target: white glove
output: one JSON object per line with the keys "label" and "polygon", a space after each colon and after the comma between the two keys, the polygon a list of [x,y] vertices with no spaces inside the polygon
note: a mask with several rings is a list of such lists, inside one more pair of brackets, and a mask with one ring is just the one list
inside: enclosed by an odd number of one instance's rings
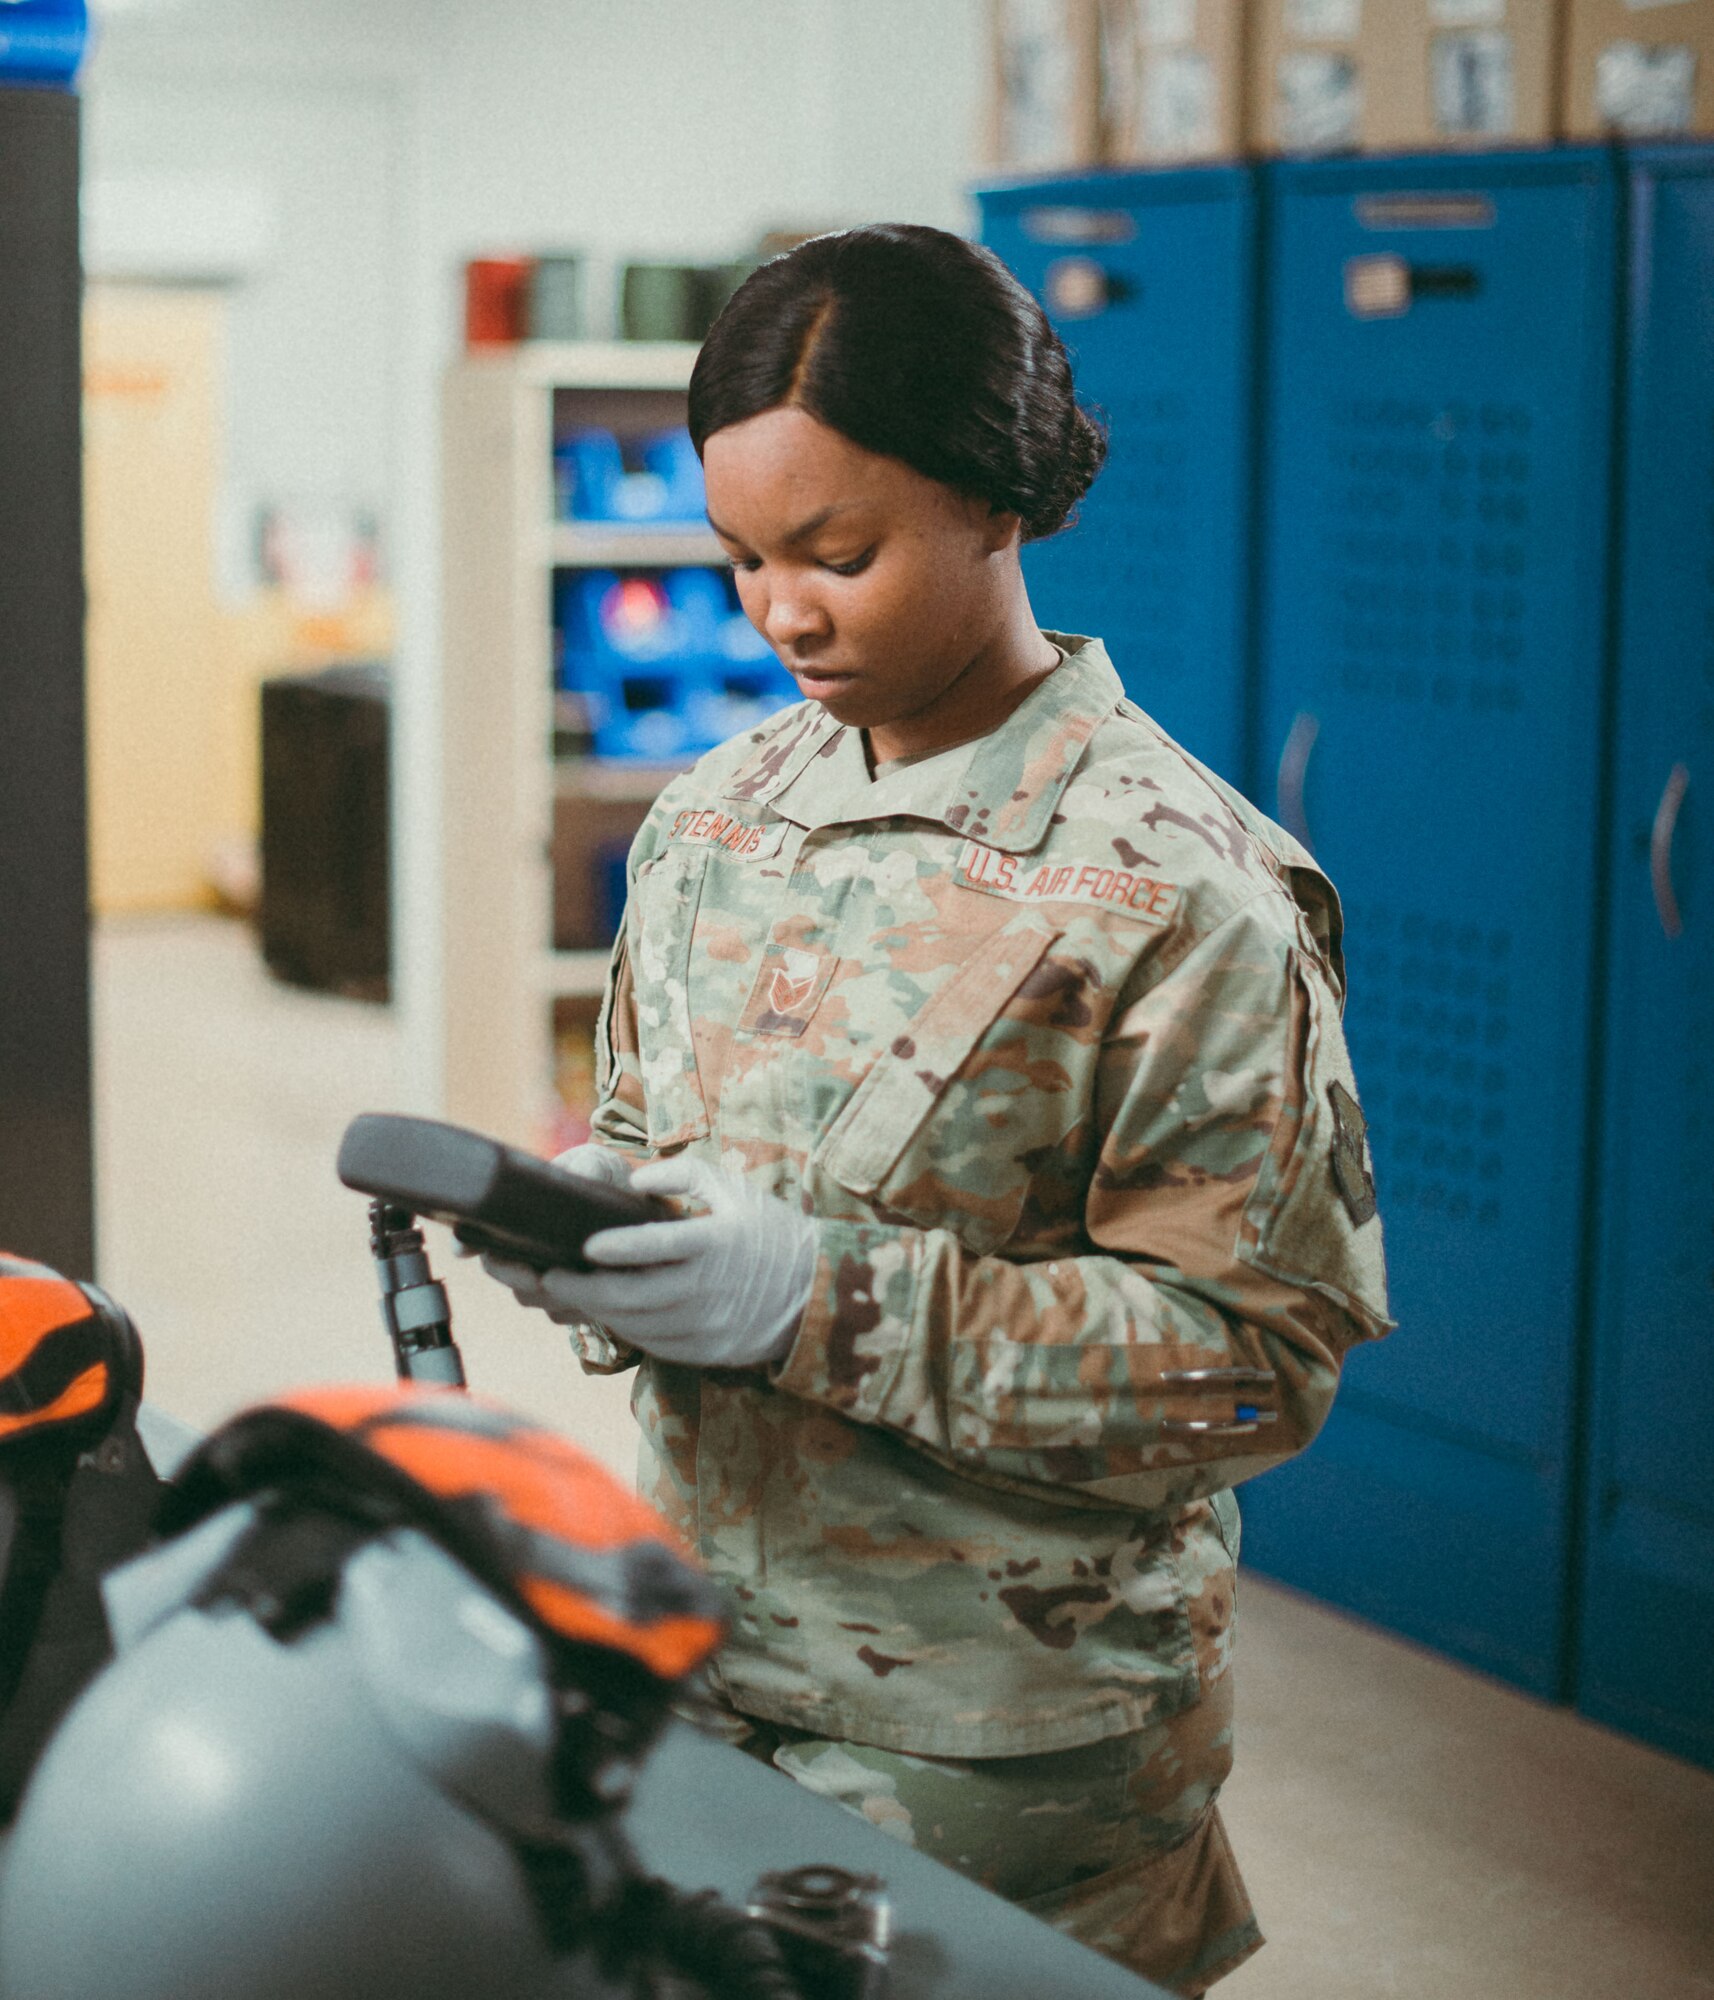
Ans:
{"label": "white glove", "polygon": [[626,1185],[630,1175],[630,1170],[623,1156],[610,1148],[594,1143],[585,1143],[571,1148],[555,1158],[551,1163],[557,1169],[589,1179],[617,1186]]}
{"label": "white glove", "polygon": [[[818,1248],[813,1222],[802,1212],[701,1161],[682,1156],[648,1163],[629,1178],[638,1192],[687,1198],[706,1206],[706,1214],[599,1231],[584,1246],[592,1271],[551,1270],[541,1274],[486,1256],[484,1266],[526,1304],[539,1305],[558,1321],[596,1321],[617,1339],[670,1362],[697,1366],[750,1367],[780,1358],[788,1351],[811,1293]],[[586,1172],[570,1155],[561,1164]]]}

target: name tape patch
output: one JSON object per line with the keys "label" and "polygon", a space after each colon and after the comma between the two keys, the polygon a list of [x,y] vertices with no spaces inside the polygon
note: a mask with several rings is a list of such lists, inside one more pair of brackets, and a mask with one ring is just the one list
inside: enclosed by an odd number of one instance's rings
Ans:
{"label": "name tape patch", "polygon": [[674,819],[668,838],[670,842],[721,847],[737,858],[748,860],[762,858],[777,852],[784,831],[780,824],[758,825],[711,808],[682,810]]}
{"label": "name tape patch", "polygon": [[962,849],[954,872],[969,887],[1021,902],[1088,903],[1115,910],[1141,921],[1164,925],[1172,920],[1181,899],[1181,887],[1140,874],[1092,864],[1043,864],[967,841]]}

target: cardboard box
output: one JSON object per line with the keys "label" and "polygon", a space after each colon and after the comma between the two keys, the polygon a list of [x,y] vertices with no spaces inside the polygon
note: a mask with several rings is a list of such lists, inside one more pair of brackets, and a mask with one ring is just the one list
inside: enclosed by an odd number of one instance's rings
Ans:
{"label": "cardboard box", "polygon": [[1251,145],[1262,153],[1382,151],[1546,143],[1556,137],[1561,0],[1256,0],[1248,95]]}
{"label": "cardboard box", "polygon": [[1714,0],[1569,0],[1562,126],[1568,137],[1714,135]]}
{"label": "cardboard box", "polygon": [[1103,152],[1113,164],[1156,164],[1240,157],[1244,149],[1244,56],[1245,0],[1101,0],[1100,35]]}
{"label": "cardboard box", "polygon": [[1101,159],[1098,0],[989,0],[991,63],[987,155],[990,166],[1012,175],[1094,166]]}

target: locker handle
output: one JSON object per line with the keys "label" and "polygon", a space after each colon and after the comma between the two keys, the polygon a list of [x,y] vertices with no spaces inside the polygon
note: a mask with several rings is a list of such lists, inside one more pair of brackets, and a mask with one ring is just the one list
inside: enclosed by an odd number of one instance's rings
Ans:
{"label": "locker handle", "polygon": [[1690,782],[1687,765],[1681,762],[1672,766],[1655,812],[1650,835],[1650,873],[1655,904],[1664,935],[1675,940],[1683,931],[1683,920],[1674,890],[1671,871],[1672,851],[1680,812]]}
{"label": "locker handle", "polygon": [[1411,262],[1390,252],[1347,258],[1343,267],[1344,298],[1349,313],[1360,319],[1397,318],[1409,312],[1417,300],[1467,300],[1479,297],[1482,287],[1481,272],[1472,265],[1431,265]]}
{"label": "locker handle", "polygon": [[1060,258],[1050,263],[1044,276],[1043,299],[1050,312],[1063,319],[1089,318],[1135,299],[1138,290],[1132,280],[1122,274],[1111,270],[1093,258],[1079,255]]}
{"label": "locker handle", "polygon": [[1467,265],[1430,265],[1413,263],[1410,267],[1410,285],[1412,298],[1469,299],[1477,297],[1481,290],[1481,272],[1474,267]]}
{"label": "locker handle", "polygon": [[1294,719],[1281,752],[1276,779],[1276,792],[1281,822],[1289,833],[1309,852],[1314,852],[1306,808],[1306,789],[1309,764],[1320,730],[1319,718],[1307,711],[1300,711]]}

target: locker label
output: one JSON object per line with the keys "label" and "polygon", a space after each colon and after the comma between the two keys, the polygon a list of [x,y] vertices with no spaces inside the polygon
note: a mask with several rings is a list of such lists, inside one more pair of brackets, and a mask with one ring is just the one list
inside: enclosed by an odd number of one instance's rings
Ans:
{"label": "locker label", "polygon": [[1070,244],[1130,242],[1137,234],[1136,217],[1124,210],[1041,205],[1029,207],[1022,212],[1020,223],[1024,234],[1033,241]]}
{"label": "locker label", "polygon": [[1354,206],[1359,225],[1368,230],[1448,228],[1490,228],[1496,221],[1493,199],[1483,194],[1414,192],[1395,194],[1359,196]]}

